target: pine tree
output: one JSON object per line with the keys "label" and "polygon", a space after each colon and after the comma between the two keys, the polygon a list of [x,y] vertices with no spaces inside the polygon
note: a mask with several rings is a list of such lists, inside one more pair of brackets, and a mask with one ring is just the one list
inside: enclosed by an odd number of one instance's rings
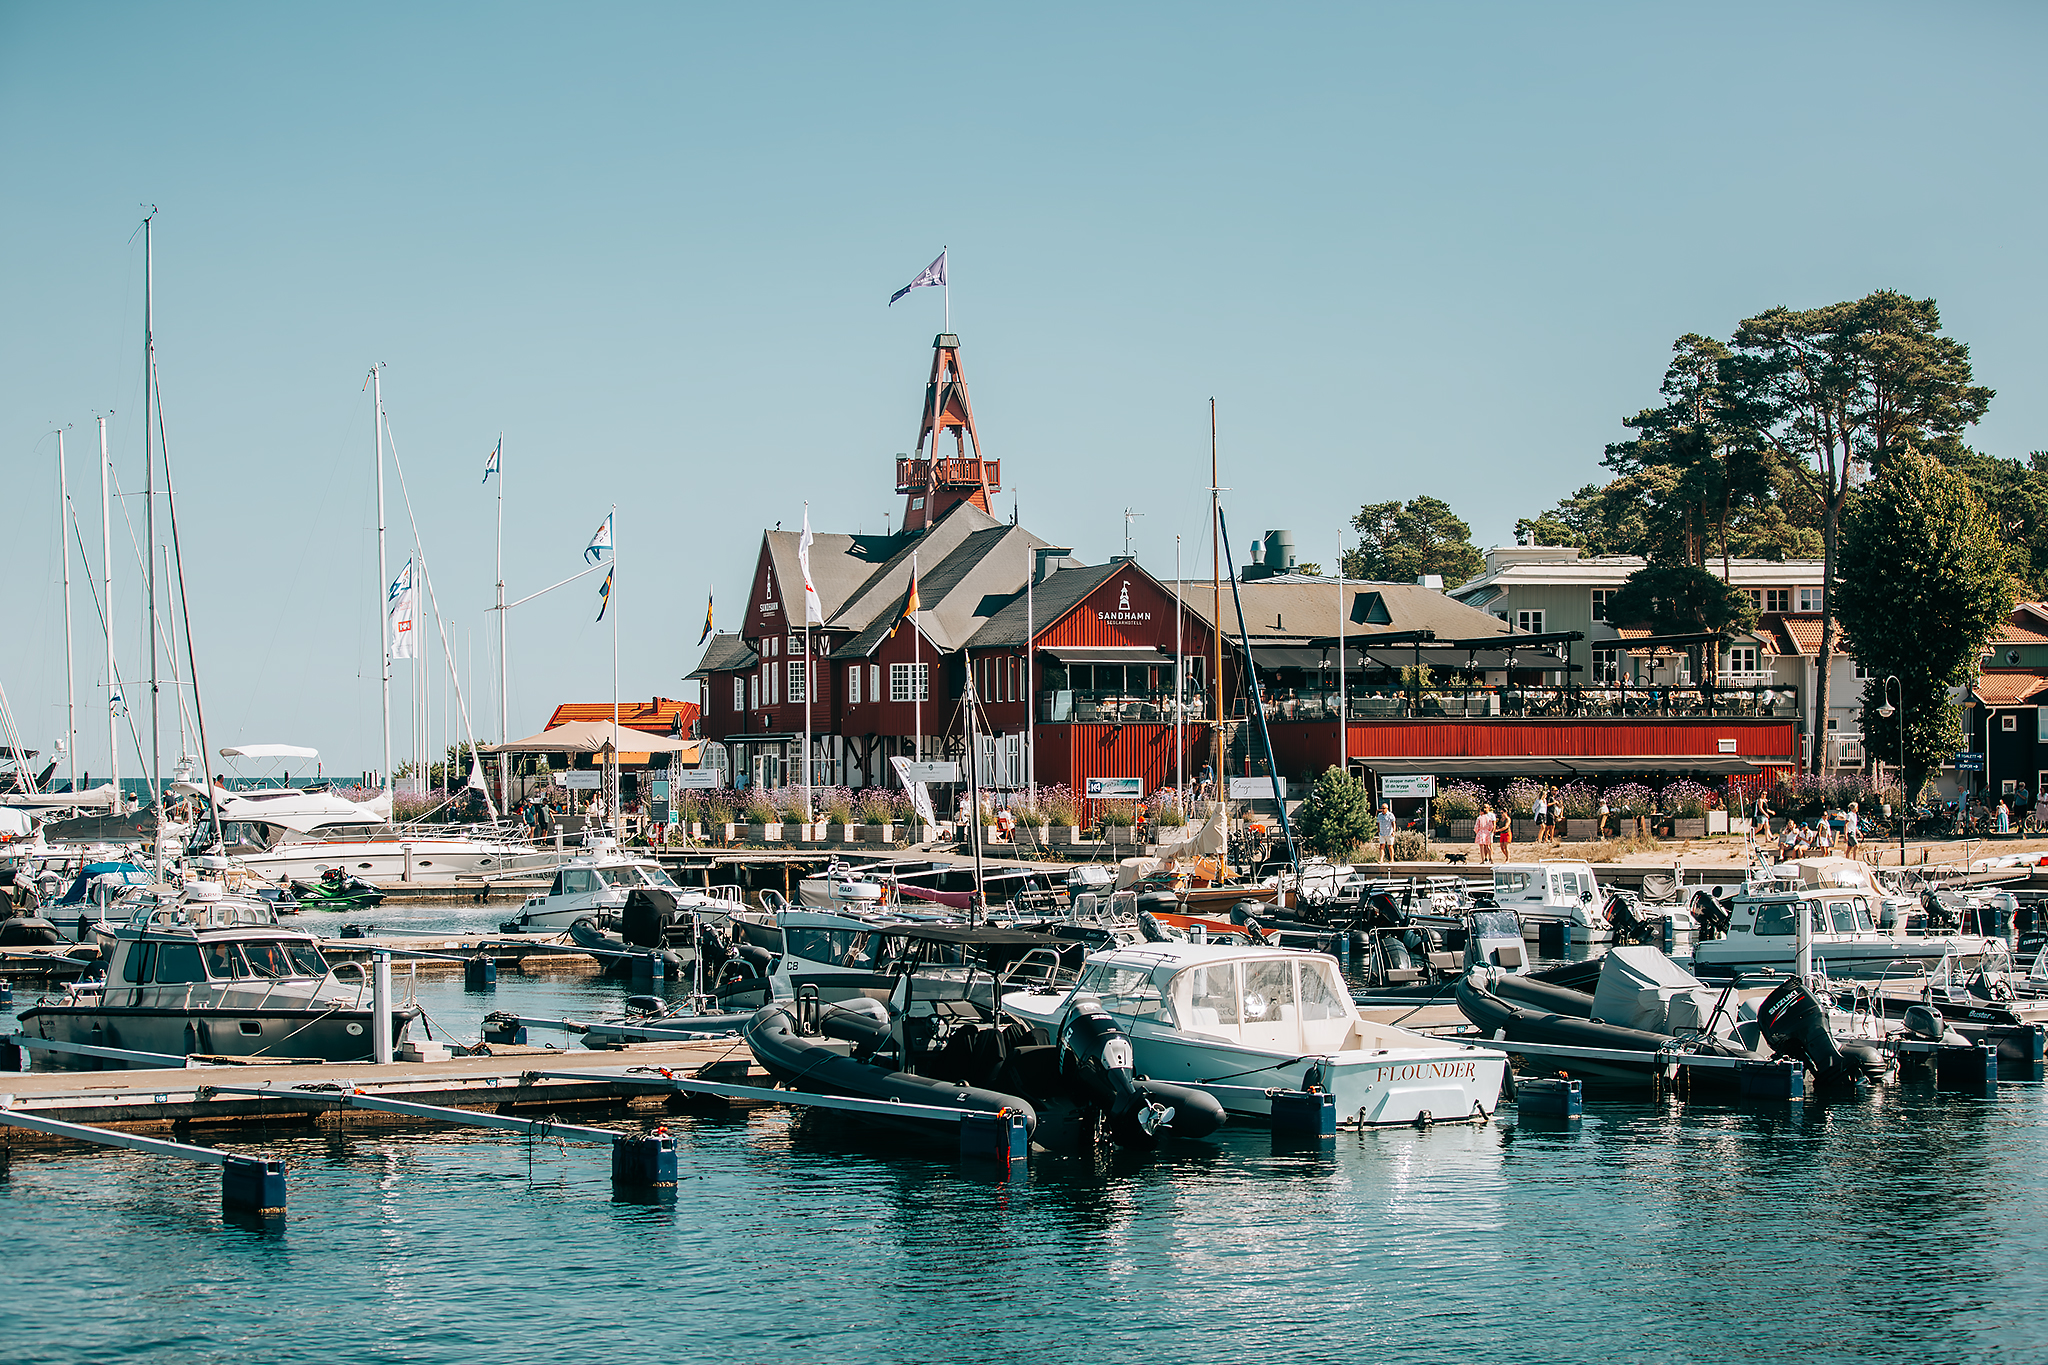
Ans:
{"label": "pine tree", "polygon": [[1344,857],[1359,844],[1369,842],[1374,829],[1374,817],[1369,798],[1362,782],[1333,765],[1317,779],[1297,815],[1304,844],[1313,851],[1334,859]]}

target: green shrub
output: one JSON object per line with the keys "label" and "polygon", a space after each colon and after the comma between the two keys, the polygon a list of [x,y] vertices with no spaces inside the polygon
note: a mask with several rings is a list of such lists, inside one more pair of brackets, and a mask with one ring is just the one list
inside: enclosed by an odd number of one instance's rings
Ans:
{"label": "green shrub", "polygon": [[1416,862],[1428,860],[1429,855],[1428,841],[1420,831],[1412,830],[1397,831],[1392,845],[1394,860],[1404,862]]}
{"label": "green shrub", "polygon": [[1298,817],[1302,841],[1312,850],[1327,857],[1339,858],[1375,834],[1373,810],[1363,784],[1348,773],[1332,765],[1317,779],[1299,810]]}

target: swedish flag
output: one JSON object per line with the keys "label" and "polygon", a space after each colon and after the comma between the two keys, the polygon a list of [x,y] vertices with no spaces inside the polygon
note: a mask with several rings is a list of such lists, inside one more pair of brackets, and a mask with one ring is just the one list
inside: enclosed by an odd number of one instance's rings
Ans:
{"label": "swedish flag", "polygon": [[601,622],[608,606],[610,597],[612,593],[614,569],[608,569],[606,577],[600,589],[600,611],[596,621]]}

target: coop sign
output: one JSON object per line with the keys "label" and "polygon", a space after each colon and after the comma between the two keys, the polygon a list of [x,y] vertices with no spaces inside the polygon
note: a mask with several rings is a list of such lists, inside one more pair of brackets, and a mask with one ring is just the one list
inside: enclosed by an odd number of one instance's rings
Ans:
{"label": "coop sign", "polygon": [[1120,586],[1119,602],[1116,611],[1096,611],[1098,620],[1107,623],[1130,623],[1152,620],[1152,614],[1147,611],[1135,611],[1131,609],[1129,580],[1124,580]]}
{"label": "coop sign", "polygon": [[1409,799],[1434,797],[1436,793],[1436,778],[1432,775],[1412,776],[1382,776],[1379,781],[1382,799]]}

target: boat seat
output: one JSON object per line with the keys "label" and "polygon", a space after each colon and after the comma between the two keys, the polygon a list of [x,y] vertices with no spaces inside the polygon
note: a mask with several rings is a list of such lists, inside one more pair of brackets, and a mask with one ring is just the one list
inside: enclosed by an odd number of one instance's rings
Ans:
{"label": "boat seat", "polygon": [[1447,971],[1457,971],[1462,965],[1462,956],[1457,953],[1447,951],[1429,952],[1428,957],[1430,965],[1434,968]]}
{"label": "boat seat", "polygon": [[1417,982],[1422,979],[1423,973],[1420,969],[1406,968],[1390,968],[1384,973],[1388,984],[1404,984]]}

